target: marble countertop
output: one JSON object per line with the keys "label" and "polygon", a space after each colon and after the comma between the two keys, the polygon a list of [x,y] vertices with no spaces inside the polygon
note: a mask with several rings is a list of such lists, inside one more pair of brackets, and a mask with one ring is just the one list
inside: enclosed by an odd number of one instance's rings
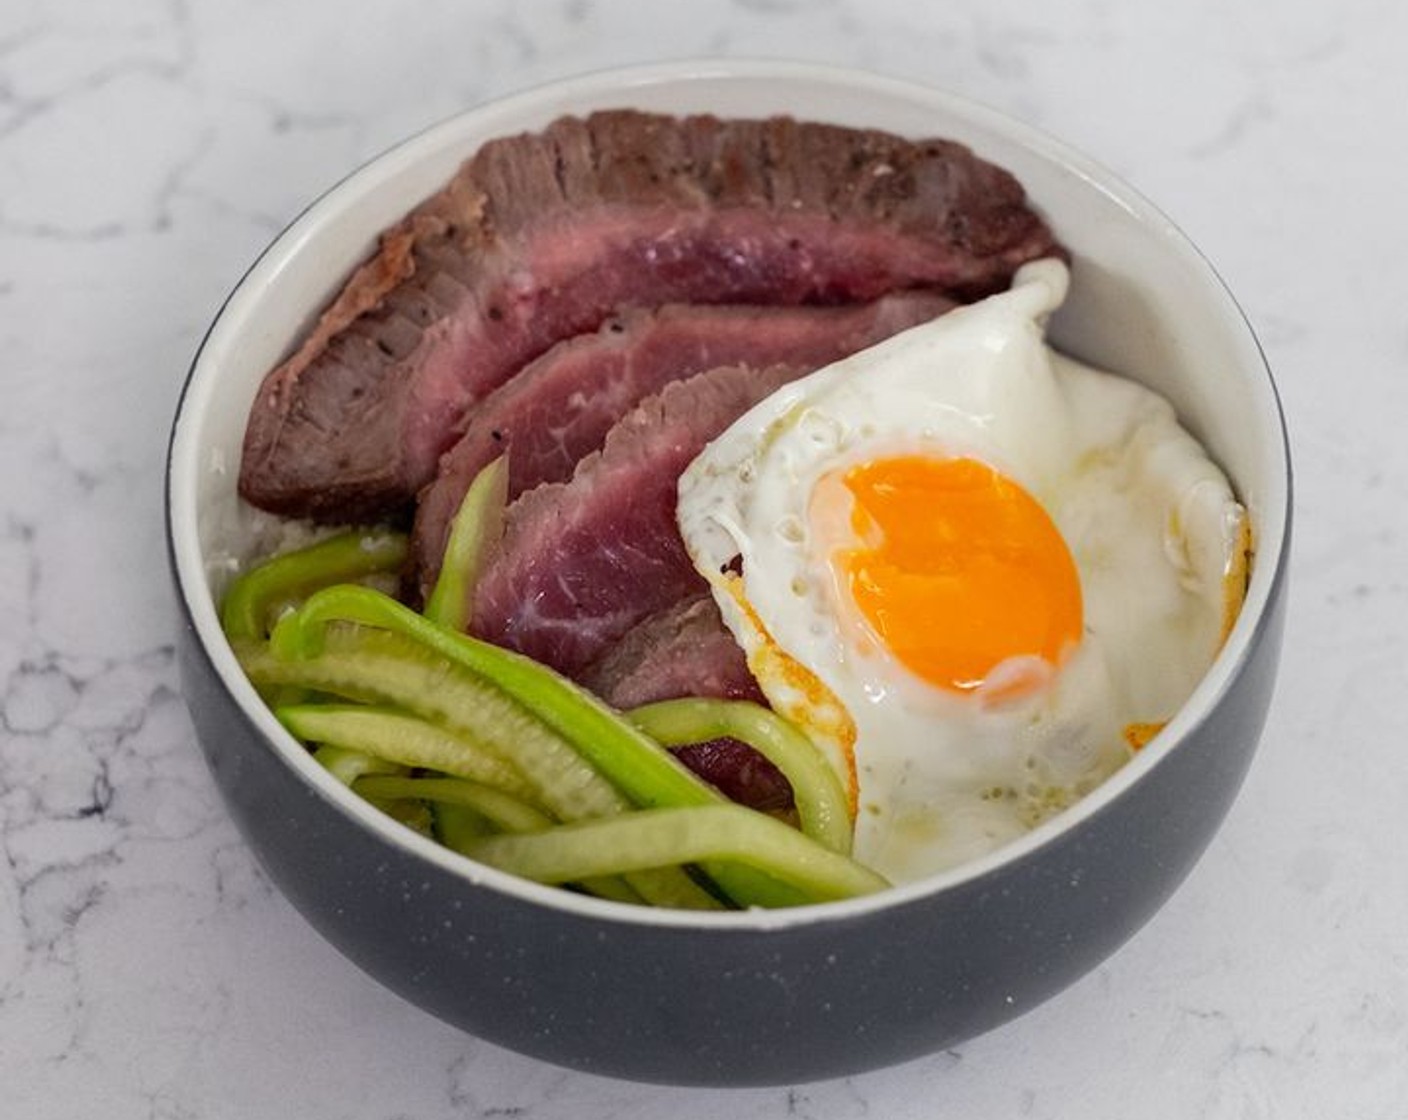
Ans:
{"label": "marble countertop", "polygon": [[[1165,4],[751,0],[667,3],[270,0],[6,0],[0,16],[0,703],[0,1114],[20,1120],[303,1117],[414,1120],[472,1117],[780,1117],[1401,1118],[1408,1114],[1408,762],[1394,705],[1408,693],[1407,382],[1408,221],[1403,204],[1408,106],[1400,87],[1408,8],[1383,0]],[[671,1090],[568,1073],[463,1036],[378,987],[324,943],[267,882],[223,809],[193,740],[173,662],[174,609],[161,536],[161,479],[167,431],[189,360],[222,298],[259,250],[314,194],[403,135],[495,94],[603,65],[707,54],[785,56],[855,65],[950,88],[1042,127],[1113,167],[1170,213],[1218,266],[1261,335],[1285,401],[1299,481],[1292,606],[1281,683],[1256,765],[1223,830],[1179,893],[1126,947],[1073,988],[1006,1027],[946,1053],[867,1075],[785,1089]]]}

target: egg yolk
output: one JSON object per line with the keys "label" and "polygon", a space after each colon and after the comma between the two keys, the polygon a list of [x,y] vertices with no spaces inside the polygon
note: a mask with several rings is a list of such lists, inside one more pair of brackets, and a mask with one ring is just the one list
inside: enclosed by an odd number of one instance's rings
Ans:
{"label": "egg yolk", "polygon": [[1004,672],[1001,683],[989,686],[1001,694],[1020,694],[1035,686],[1079,640],[1083,623],[1079,576],[1063,537],[1041,505],[1024,488],[983,462],[971,458],[935,459],[915,456],[871,461],[837,472],[826,481],[842,483],[850,499],[850,547],[836,549],[830,557],[834,575],[879,641],[908,669],[934,685],[966,694],[983,686],[999,665],[1021,657],[1033,672]]}

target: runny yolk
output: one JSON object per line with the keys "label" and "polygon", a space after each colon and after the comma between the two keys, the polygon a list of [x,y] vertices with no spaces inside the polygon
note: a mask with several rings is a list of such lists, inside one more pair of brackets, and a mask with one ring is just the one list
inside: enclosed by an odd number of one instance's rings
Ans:
{"label": "runny yolk", "polygon": [[1042,664],[1054,669],[1080,638],[1082,623],[1081,589],[1075,564],[1061,535],[1045,510],[1026,490],[986,464],[972,458],[934,459],[914,456],[878,460],[858,465],[823,480],[825,490],[840,481],[849,493],[851,547],[839,548],[830,556],[834,574],[880,642],[905,666],[930,683],[964,693],[981,687],[996,667],[1013,658],[1026,658],[989,688],[1002,695],[1024,693],[1046,676]]}

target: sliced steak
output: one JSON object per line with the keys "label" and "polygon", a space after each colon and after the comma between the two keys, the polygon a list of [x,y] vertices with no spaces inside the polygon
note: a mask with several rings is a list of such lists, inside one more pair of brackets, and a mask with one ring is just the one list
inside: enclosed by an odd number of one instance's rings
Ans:
{"label": "sliced steak", "polygon": [[746,664],[744,653],[725,625],[712,596],[708,592],[687,597],[638,623],[579,675],[580,682],[614,706],[624,709],[658,701],[690,696],[767,702]]}
{"label": "sliced steak", "polygon": [[758,367],[781,363],[809,368],[820,367],[945,312],[954,302],[936,293],[914,292],[892,295],[870,303],[840,307],[763,308],[747,305],[700,306],[672,305],[655,311],[633,310],[611,317],[598,332],[561,342],[484,399],[470,414],[465,434],[441,462],[437,478],[420,496],[414,525],[412,597],[424,601],[435,581],[452,519],[477,472],[502,453],[509,456],[509,498],[543,482],[566,481],[580,459],[600,447],[610,427],[643,398],[660,390],[665,384],[717,366],[742,362]]}
{"label": "sliced steak", "polygon": [[707,584],[692,566],[676,524],[676,490],[680,474],[707,443],[756,402],[804,371],[780,365],[760,371],[729,365],[672,384],[637,407],[611,430],[602,449],[581,461],[569,483],[544,484],[523,494],[507,511],[504,537],[479,576],[472,615],[476,635],[521,652],[575,678],[643,619],[707,591]]}
{"label": "sliced steak", "polygon": [[722,738],[675,748],[674,753],[690,770],[713,785],[729,799],[760,811],[777,812],[794,808],[793,788],[787,778],[771,761],[747,744],[731,738]]}
{"label": "sliced steak", "polygon": [[741,122],[614,111],[556,121],[542,132],[487,143],[443,189],[383,236],[378,254],[357,272],[294,355],[267,376],[250,414],[239,485],[246,500],[274,512],[332,520],[365,520],[401,510],[431,477],[468,407],[559,340],[597,328],[614,309],[674,302],[794,305],[868,300],[897,289],[927,286],[966,300],[1002,288],[1020,263],[1060,250],[1012,176],[948,140],[911,141],[883,133],[777,119]]}
{"label": "sliced steak", "polygon": [[[624,708],[688,696],[749,700],[766,704],[766,700],[747,667],[744,654],[725,625],[712,597],[708,593],[688,598],[641,621],[581,674],[580,682],[617,707]],[[762,811],[785,811],[793,806],[793,791],[787,779],[777,767],[749,745],[727,737],[673,748],[683,763],[732,800]]]}

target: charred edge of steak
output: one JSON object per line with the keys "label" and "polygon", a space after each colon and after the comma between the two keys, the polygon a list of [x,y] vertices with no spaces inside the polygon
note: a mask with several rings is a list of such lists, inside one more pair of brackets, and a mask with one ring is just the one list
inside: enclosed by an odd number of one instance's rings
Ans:
{"label": "charred edge of steak", "polygon": [[699,115],[677,118],[627,110],[613,110],[556,120],[546,130],[488,142],[460,173],[479,190],[452,192],[445,199],[454,205],[427,208],[457,225],[472,222],[481,215],[500,237],[537,225],[547,215],[623,203],[691,209],[736,207],[784,212],[803,210],[826,215],[835,222],[893,226],[903,233],[934,238],[981,258],[1003,255],[1043,225],[1027,206],[1023,186],[1006,170],[975,156],[967,146],[945,139],[911,140],[891,133],[776,117],[754,120]]}
{"label": "charred edge of steak", "polygon": [[[564,336],[595,328],[616,306],[664,301],[793,303],[862,300],[899,287],[933,285],[966,299],[1006,286],[1016,265],[1058,249],[1013,177],[948,140],[908,141],[883,133],[792,121],[724,121],[705,116],[681,119],[615,111],[557,121],[542,132],[489,142],[466,163],[449,185],[383,236],[379,253],[356,273],[304,344],[265,380],[247,427],[239,488],[248,501],[274,512],[332,520],[376,517],[409,504],[458,430],[464,409]],[[751,261],[743,247],[764,244],[762,257]],[[580,247],[603,237],[593,253]]]}

